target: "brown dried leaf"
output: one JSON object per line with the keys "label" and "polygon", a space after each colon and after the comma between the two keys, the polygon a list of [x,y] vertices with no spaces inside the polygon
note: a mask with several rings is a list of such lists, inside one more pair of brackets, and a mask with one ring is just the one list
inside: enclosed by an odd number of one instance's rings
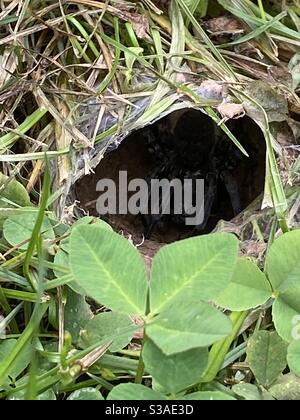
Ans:
{"label": "brown dried leaf", "polygon": [[210,99],[221,100],[227,95],[227,90],[225,86],[224,85],[213,80],[206,80],[201,83],[201,84],[197,90],[197,93],[201,96],[206,99]]}
{"label": "brown dried leaf", "polygon": [[205,22],[205,26],[207,30],[211,33],[215,35],[224,34],[240,34],[244,33],[244,29],[240,21],[232,16],[221,16],[209,20],[209,21]]}
{"label": "brown dried leaf", "polygon": [[149,22],[145,15],[132,15],[132,19],[131,22],[134,30],[138,38],[142,39],[147,38],[149,31]]}
{"label": "brown dried leaf", "polygon": [[293,87],[293,79],[291,74],[288,70],[288,69],[283,66],[282,67],[273,65],[268,67],[268,75],[270,76],[271,82],[279,83],[291,88]]}
{"label": "brown dried leaf", "polygon": [[217,108],[218,112],[221,114],[222,118],[229,119],[235,119],[240,118],[245,116],[245,111],[242,104],[230,103],[222,102]]}

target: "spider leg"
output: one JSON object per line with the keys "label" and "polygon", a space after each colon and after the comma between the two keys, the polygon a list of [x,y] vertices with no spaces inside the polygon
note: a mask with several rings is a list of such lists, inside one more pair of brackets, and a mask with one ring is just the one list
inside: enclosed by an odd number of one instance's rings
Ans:
{"label": "spider leg", "polygon": [[[150,204],[150,214],[143,217],[145,227],[145,231],[144,235],[146,239],[149,239],[156,228],[160,229],[163,225],[163,220],[165,216],[165,211],[170,205],[171,200],[174,195],[170,192],[162,196],[159,194],[156,202],[152,202],[153,200],[152,189],[148,196],[148,208]],[[159,214],[151,214],[152,208],[159,209]]]}
{"label": "spider leg", "polygon": [[[144,227],[144,235],[146,239],[150,238],[154,230],[157,228],[159,229],[163,227],[163,221],[165,217],[165,212],[168,207],[172,207],[169,205],[173,196],[172,188],[171,191],[166,191],[163,196],[154,184],[152,186],[152,181],[158,180],[167,179],[167,175],[170,170],[170,163],[165,156],[163,161],[162,161],[159,167],[150,174],[146,179],[148,186],[148,193],[146,206],[147,210],[147,214],[142,214],[142,219]],[[155,197],[153,193],[154,191],[160,193]],[[155,213],[152,213],[153,209],[155,209]]]}
{"label": "spider leg", "polygon": [[204,205],[204,218],[203,222],[199,225],[195,227],[195,232],[199,232],[203,231],[206,227],[209,219],[211,215],[211,210],[216,197],[217,187],[217,178],[215,174],[211,173],[209,173],[206,178],[207,182],[207,186],[205,186]]}
{"label": "spider leg", "polygon": [[151,179],[147,179],[148,189],[147,202],[146,200],[145,207],[145,211],[142,215],[142,220],[144,227],[144,233],[145,239],[149,239],[151,236],[157,225],[160,221],[161,217],[160,213],[156,215],[152,214],[151,206],[152,194],[151,183]]}
{"label": "spider leg", "polygon": [[152,215],[152,216],[149,217],[149,221],[151,220],[150,224],[149,222],[148,224],[144,231],[144,235],[145,239],[149,240],[156,228],[159,228],[161,224],[162,220],[162,215],[157,215],[156,217]]}
{"label": "spider leg", "polygon": [[224,170],[220,173],[220,177],[224,184],[230,198],[232,208],[235,216],[241,213],[242,209],[237,180],[235,178],[228,170]]}

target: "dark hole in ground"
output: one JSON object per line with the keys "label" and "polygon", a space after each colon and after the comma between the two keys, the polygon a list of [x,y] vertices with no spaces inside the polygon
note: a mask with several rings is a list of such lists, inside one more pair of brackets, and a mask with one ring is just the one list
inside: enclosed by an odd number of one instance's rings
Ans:
{"label": "dark hole in ground", "polygon": [[265,142],[262,133],[255,123],[247,117],[228,122],[227,125],[249,154],[249,158],[243,155],[212,120],[200,111],[192,110],[177,111],[147,128],[138,131],[127,137],[117,149],[108,153],[97,168],[94,173],[81,179],[76,186],[76,194],[81,206],[91,215],[99,216],[96,210],[96,203],[100,193],[96,191],[96,185],[99,180],[106,178],[113,179],[118,187],[119,171],[128,171],[128,181],[133,179],[168,178],[201,178],[205,179],[205,200],[211,202],[207,216],[207,223],[199,228],[189,227],[176,217],[166,216],[158,220],[140,215],[109,215],[104,217],[118,233],[123,233],[127,238],[130,234],[135,245],[141,243],[146,232],[151,234],[140,250],[151,257],[160,244],[170,243],[193,235],[209,233],[213,230],[219,220],[230,220],[249,205],[263,191],[265,171]]}

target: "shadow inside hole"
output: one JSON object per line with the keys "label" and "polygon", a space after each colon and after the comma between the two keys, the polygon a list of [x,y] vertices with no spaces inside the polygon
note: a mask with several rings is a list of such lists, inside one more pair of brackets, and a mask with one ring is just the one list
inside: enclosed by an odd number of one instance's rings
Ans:
{"label": "shadow inside hole", "polygon": [[[212,120],[200,111],[194,110],[183,110],[171,114],[151,126],[135,132],[126,138],[117,149],[107,153],[100,165],[96,168],[95,173],[81,179],[76,186],[76,194],[81,205],[90,215],[99,216],[96,210],[96,203],[100,193],[95,190],[98,181],[105,178],[111,179],[116,183],[118,192],[119,171],[127,171],[128,182],[133,179],[182,178],[196,174],[195,176],[214,176],[214,172],[219,171],[211,207],[208,214],[206,226],[200,230],[187,226],[170,216],[165,216],[154,222],[149,239],[156,242],[169,243],[197,234],[205,234],[211,232],[220,220],[230,220],[236,216],[237,210],[241,211],[260,195],[264,188],[265,166],[265,155],[266,151],[264,138],[258,126],[248,117],[230,121],[226,124],[248,153],[249,157],[244,156],[232,142]],[[132,236],[135,244],[141,242],[151,223],[151,217],[128,215],[107,215],[103,218],[109,222],[117,232]],[[210,164],[214,159],[214,165]]]}

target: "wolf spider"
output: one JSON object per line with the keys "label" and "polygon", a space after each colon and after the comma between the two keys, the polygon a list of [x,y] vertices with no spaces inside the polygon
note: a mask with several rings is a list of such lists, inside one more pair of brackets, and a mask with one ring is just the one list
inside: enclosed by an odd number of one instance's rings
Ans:
{"label": "wolf spider", "polygon": [[[147,129],[145,134],[148,150],[153,156],[155,161],[155,166],[146,176],[148,187],[148,203],[151,203],[151,179],[168,180],[179,179],[183,181],[188,178],[193,180],[204,179],[204,219],[202,223],[194,227],[193,234],[201,234],[206,228],[209,220],[212,215],[212,209],[218,197],[218,190],[224,186],[229,198],[234,216],[242,211],[238,185],[234,172],[242,157],[241,153],[216,125],[213,121],[197,111],[197,127],[202,118],[201,133],[193,131],[193,121],[185,121],[183,117],[178,121],[173,133],[169,132],[164,124],[159,123]],[[142,216],[145,238],[149,239],[155,230],[162,231],[169,222],[179,225],[185,224],[186,214],[179,215],[175,214],[166,215],[162,214],[149,214]],[[172,191],[168,199],[172,201]]]}

